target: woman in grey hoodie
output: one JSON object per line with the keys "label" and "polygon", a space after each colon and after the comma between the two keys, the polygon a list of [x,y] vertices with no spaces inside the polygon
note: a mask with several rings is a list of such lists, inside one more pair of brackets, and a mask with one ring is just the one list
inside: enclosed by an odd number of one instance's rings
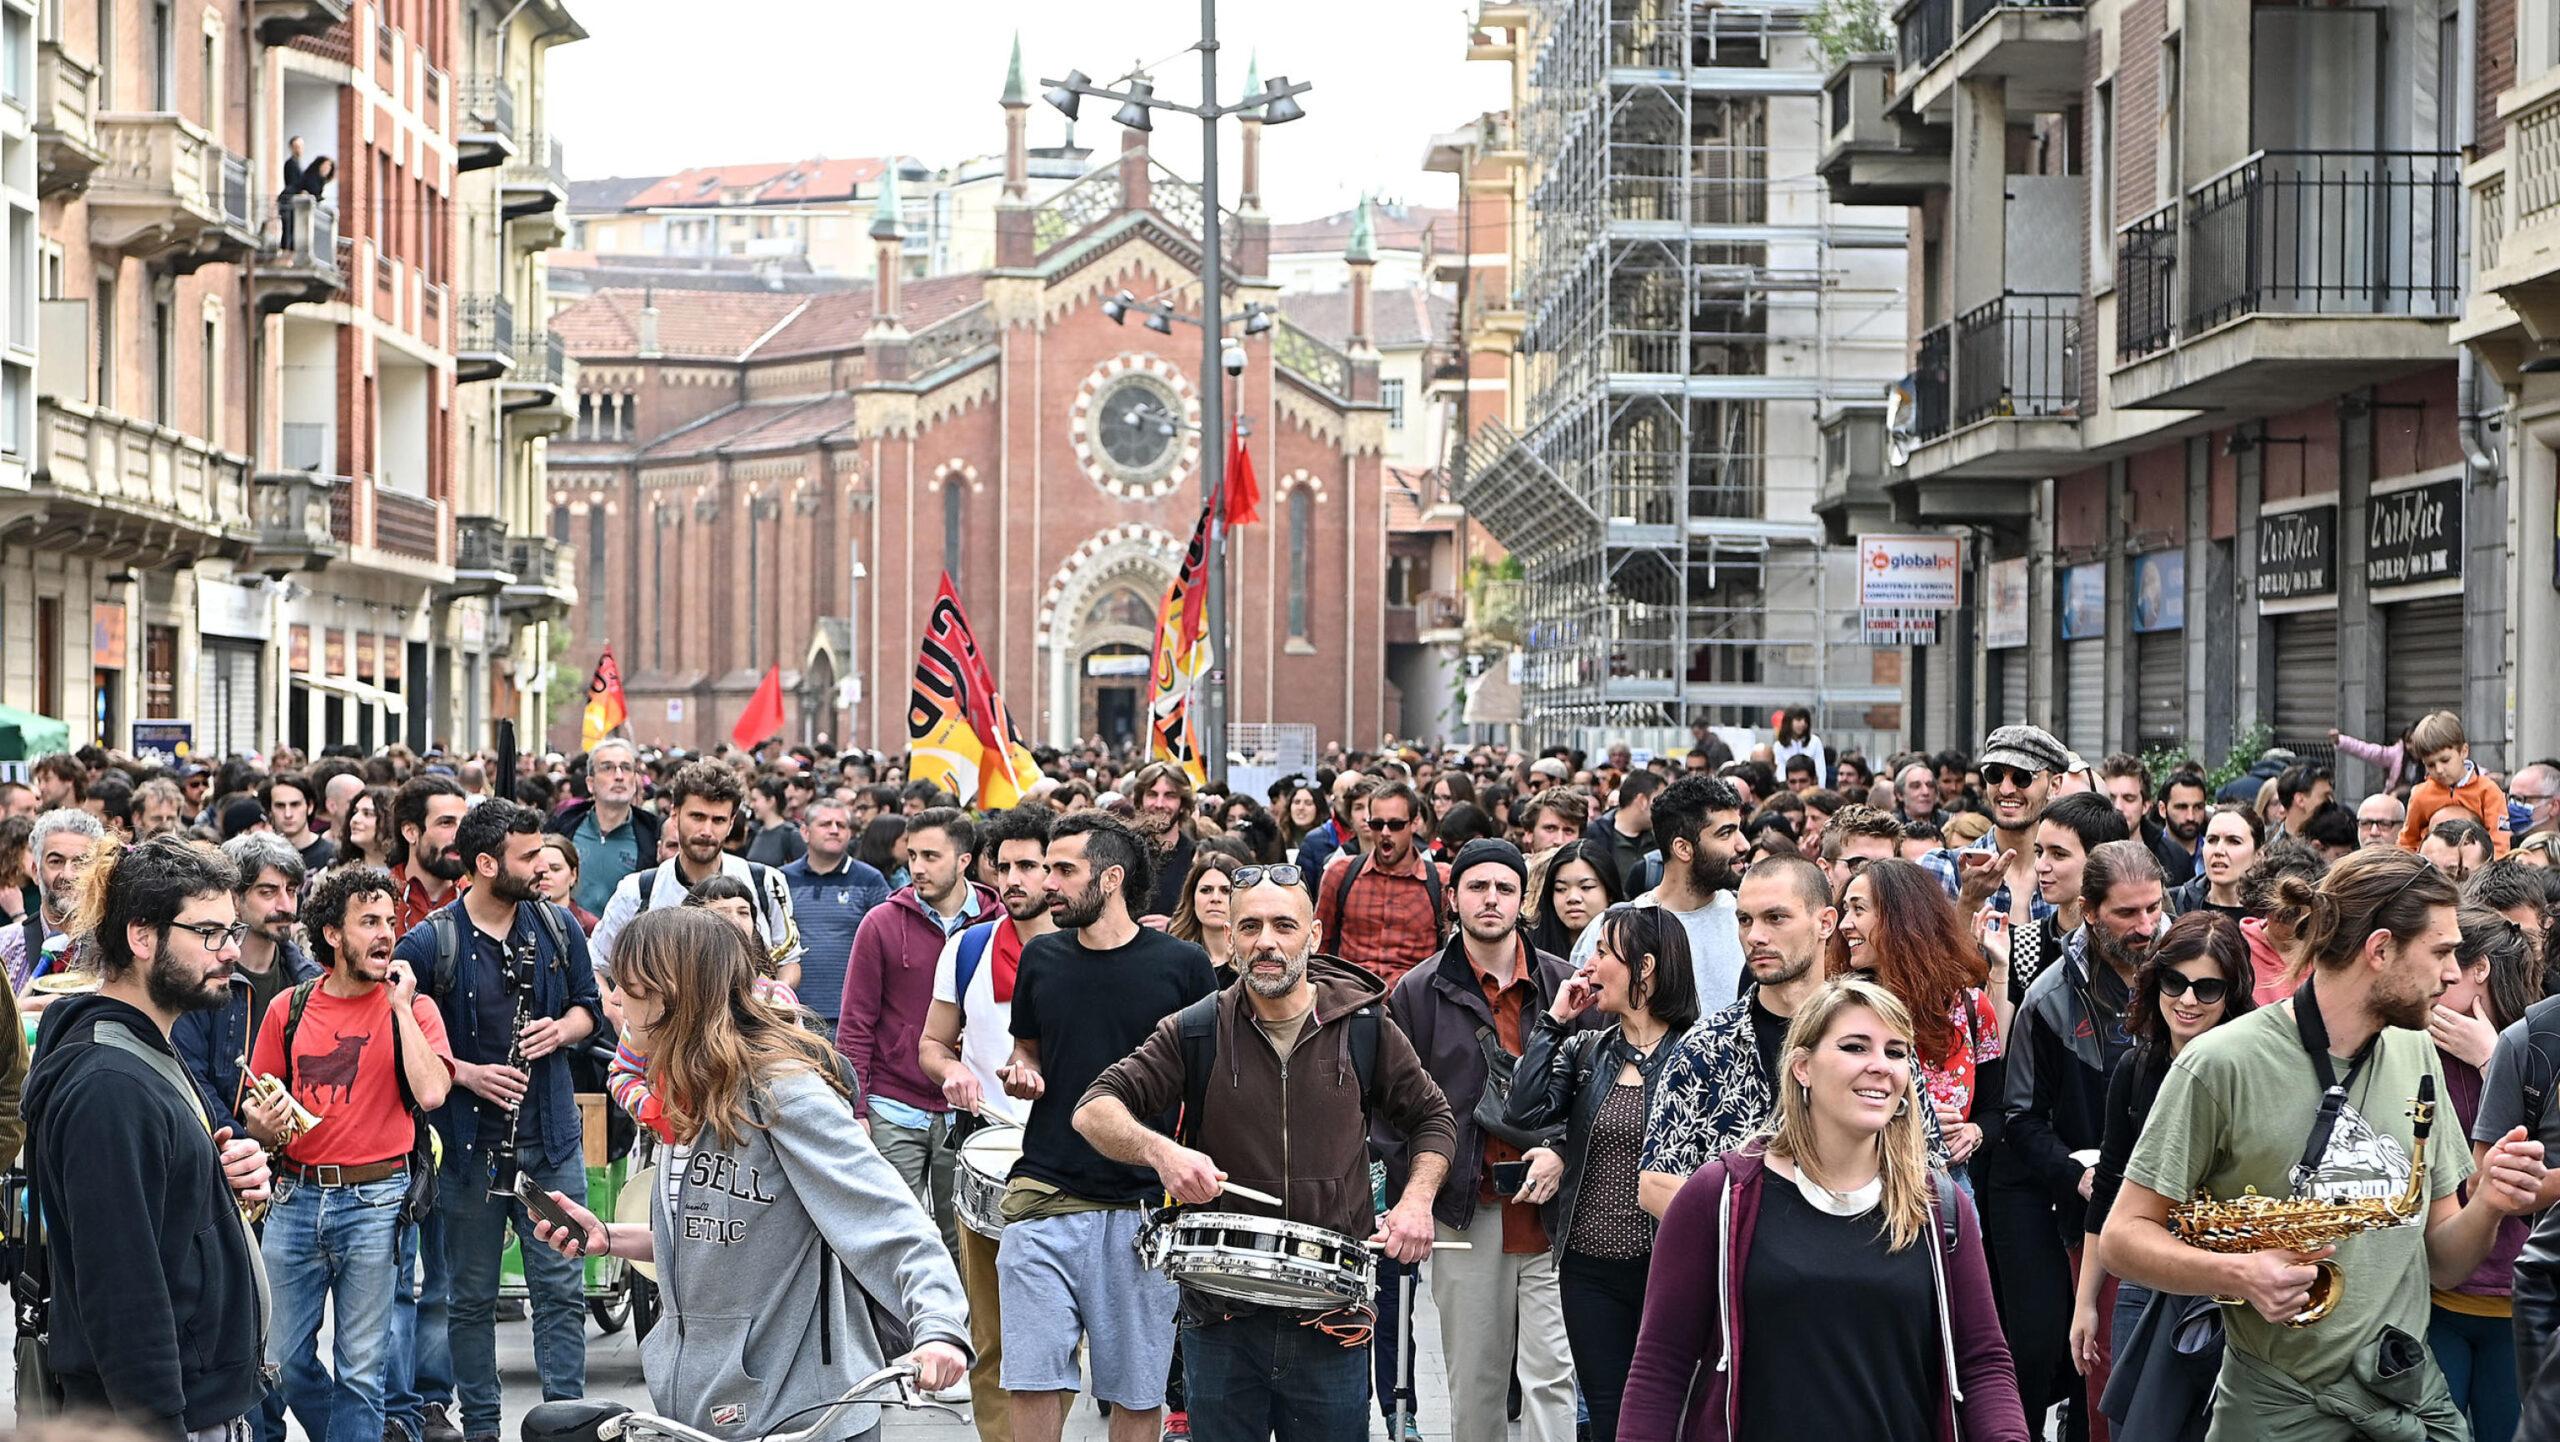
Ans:
{"label": "woman in grey hoodie", "polygon": [[[830,1048],[756,994],[757,971],[734,929],[709,912],[671,908],[636,916],[616,942],[612,967],[634,1048],[648,1054],[648,1081],[676,1138],[661,1166],[649,1227],[607,1224],[555,1193],[581,1231],[538,1228],[539,1237],[573,1258],[595,1251],[657,1263],[665,1318],[642,1345],[652,1406],[661,1414],[718,1436],[746,1438],[813,1425],[816,1412],[900,1352],[928,1391],[954,1385],[969,1363],[965,1296],[938,1233],[853,1114],[848,1085]],[[873,1431],[880,1408],[860,1403],[831,1415],[810,1442],[843,1442]]]}

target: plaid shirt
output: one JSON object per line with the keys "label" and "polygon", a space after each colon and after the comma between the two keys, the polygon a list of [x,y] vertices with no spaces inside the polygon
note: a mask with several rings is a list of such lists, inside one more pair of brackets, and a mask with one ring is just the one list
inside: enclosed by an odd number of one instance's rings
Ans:
{"label": "plaid shirt", "polygon": [[[1346,896],[1344,886],[1352,861],[1327,866],[1321,879],[1316,916],[1325,926],[1324,950],[1377,976],[1391,986],[1414,966],[1438,954],[1445,936],[1431,904],[1431,888],[1422,869],[1429,863],[1416,852],[1401,870],[1385,870],[1369,853]],[[1447,867],[1439,864],[1439,877],[1444,897],[1447,890]]]}
{"label": "plaid shirt", "polygon": [[[1962,875],[1961,853],[1979,851],[1997,854],[1998,834],[1993,830],[1964,848],[1939,848],[1920,857],[1920,864],[1937,876],[1951,901],[1960,899]],[[2012,908],[2012,894],[2005,877],[1989,897],[1989,903],[1997,914],[2006,916]],[[2030,917],[2041,921],[2054,913],[2055,907],[2036,893],[2029,898]]]}

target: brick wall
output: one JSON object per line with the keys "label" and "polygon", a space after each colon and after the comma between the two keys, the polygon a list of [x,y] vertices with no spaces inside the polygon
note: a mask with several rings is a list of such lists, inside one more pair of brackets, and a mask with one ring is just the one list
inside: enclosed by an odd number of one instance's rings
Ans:
{"label": "brick wall", "polygon": [[2505,141],[2504,125],[2496,113],[2499,94],[2516,83],[2516,0],[2478,0],[2478,53],[2475,113],[2478,150],[2484,154],[2499,150]]}

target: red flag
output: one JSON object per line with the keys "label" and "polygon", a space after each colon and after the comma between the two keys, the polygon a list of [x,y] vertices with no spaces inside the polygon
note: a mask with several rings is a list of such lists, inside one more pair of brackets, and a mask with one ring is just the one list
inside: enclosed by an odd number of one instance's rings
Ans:
{"label": "red flag", "polygon": [[785,722],[778,664],[768,668],[759,686],[732,731],[730,740],[740,748],[750,750],[780,733]]}
{"label": "red flag", "polygon": [[1231,422],[1231,441],[1224,480],[1225,491],[1222,524],[1229,528],[1256,523],[1258,519],[1260,491],[1249,454],[1241,438],[1240,425]]}

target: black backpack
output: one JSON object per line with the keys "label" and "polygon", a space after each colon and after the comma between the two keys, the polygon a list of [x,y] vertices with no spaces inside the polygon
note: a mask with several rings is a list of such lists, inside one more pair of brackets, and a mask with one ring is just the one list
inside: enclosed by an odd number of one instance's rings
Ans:
{"label": "black backpack", "polygon": [[[423,924],[429,929],[434,946],[434,961],[431,975],[425,979],[427,994],[440,1000],[452,994],[461,954],[461,932],[449,910],[440,907],[430,913]],[[566,965],[568,958],[568,922],[565,911],[554,902],[532,902],[543,930],[551,944],[554,965]]]}
{"label": "black backpack", "polygon": [[[403,1105],[413,1122],[413,1144],[408,1160],[408,1188],[401,1207],[399,1221],[414,1226],[433,1213],[436,1204],[438,1177],[438,1142],[425,1113],[420,1109],[405,1073],[405,1050],[395,1014],[391,1019],[395,1079]],[[283,1071],[281,1079],[288,1095],[292,1091],[295,1062],[294,1042],[305,1011],[320,982],[314,979],[298,983],[291,991],[282,1037]]]}
{"label": "black backpack", "polygon": [[[1208,1086],[1218,1051],[1216,1020],[1221,992],[1213,992],[1184,1007],[1178,1014],[1179,1036],[1186,1078],[1183,1108],[1176,1136],[1186,1146],[1194,1145],[1204,1113]],[[1351,1059],[1359,1087],[1364,1125],[1375,1109],[1376,1067],[1383,1002],[1371,1001],[1342,1019],[1351,1028],[1349,1038]]]}
{"label": "black backpack", "polygon": [[[1323,939],[1337,946],[1341,937],[1343,913],[1349,892],[1362,873],[1370,854],[1364,851],[1354,853],[1324,921],[1326,928]],[[1422,863],[1435,929],[1435,937],[1445,942],[1448,932],[1448,916],[1439,864],[1424,855]]]}

